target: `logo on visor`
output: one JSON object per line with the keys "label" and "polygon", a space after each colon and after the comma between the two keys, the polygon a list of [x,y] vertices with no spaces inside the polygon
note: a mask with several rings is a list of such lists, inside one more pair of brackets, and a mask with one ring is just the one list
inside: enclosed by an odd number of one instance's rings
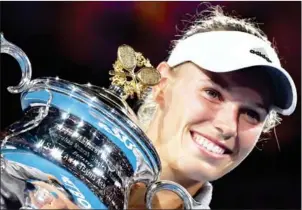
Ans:
{"label": "logo on visor", "polygon": [[251,53],[259,56],[263,58],[267,61],[271,63],[273,62],[268,58],[268,57],[264,49],[262,48],[253,48],[255,49],[251,49],[250,52]]}

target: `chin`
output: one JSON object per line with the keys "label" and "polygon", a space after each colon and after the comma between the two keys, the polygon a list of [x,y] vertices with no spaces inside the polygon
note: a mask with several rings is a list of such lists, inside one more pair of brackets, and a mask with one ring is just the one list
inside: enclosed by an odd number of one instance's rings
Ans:
{"label": "chin", "polygon": [[212,181],[216,180],[220,178],[224,175],[226,174],[225,171],[220,170],[219,168],[212,165],[204,161],[194,158],[183,158],[181,162],[179,162],[178,168],[188,179],[200,182]]}

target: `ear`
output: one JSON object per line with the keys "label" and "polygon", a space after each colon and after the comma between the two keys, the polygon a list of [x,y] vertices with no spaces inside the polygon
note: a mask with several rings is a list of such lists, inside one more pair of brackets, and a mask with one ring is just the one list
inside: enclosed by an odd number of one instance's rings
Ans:
{"label": "ear", "polygon": [[164,92],[165,94],[165,89],[167,85],[168,82],[172,80],[172,68],[166,63],[168,62],[162,62],[157,66],[157,70],[160,72],[161,76],[160,82],[155,86],[152,88],[153,100],[161,107],[163,107],[165,103]]}

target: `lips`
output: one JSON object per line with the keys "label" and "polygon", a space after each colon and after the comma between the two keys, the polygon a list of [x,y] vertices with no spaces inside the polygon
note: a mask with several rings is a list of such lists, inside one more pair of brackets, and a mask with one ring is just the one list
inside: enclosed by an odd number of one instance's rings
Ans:
{"label": "lips", "polygon": [[215,155],[215,157],[222,156],[230,154],[232,154],[232,151],[229,149],[222,143],[216,140],[209,137],[204,136],[197,132],[193,131],[191,131],[191,136],[195,144],[197,144],[198,147],[204,151],[205,151],[210,154]]}

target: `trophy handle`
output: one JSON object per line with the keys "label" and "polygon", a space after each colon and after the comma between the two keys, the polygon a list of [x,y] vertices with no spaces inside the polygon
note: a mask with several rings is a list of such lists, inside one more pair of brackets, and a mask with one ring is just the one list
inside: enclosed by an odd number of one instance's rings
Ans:
{"label": "trophy handle", "polygon": [[[39,108],[38,115],[33,119],[28,122],[21,127],[23,128],[12,129],[10,134],[6,135],[4,139],[0,139],[0,143],[2,141],[1,145],[1,149],[4,149],[4,147],[7,141],[11,138],[25,132],[34,128],[37,127],[48,114],[51,102],[53,97],[51,92],[47,89],[45,90],[49,93],[49,97],[47,102],[45,106]],[[5,161],[4,163],[1,156],[1,169],[4,169],[5,167]]]}
{"label": "trophy handle", "polygon": [[151,210],[152,208],[152,201],[155,194],[159,191],[164,190],[168,190],[173,192],[177,194],[182,200],[184,204],[184,209],[193,209],[200,204],[197,203],[187,191],[185,188],[178,184],[174,182],[165,180],[161,180],[151,184],[152,185],[148,186],[147,191],[145,196],[145,200],[147,208],[147,209]]}
{"label": "trophy handle", "polygon": [[7,88],[10,93],[20,93],[27,89],[30,83],[32,72],[31,64],[27,56],[26,55],[20,48],[13,44],[7,41],[4,37],[3,33],[0,33],[0,40],[1,48],[0,52],[8,54],[15,58],[18,62],[21,68],[22,74],[21,80],[17,86],[10,86]]}

